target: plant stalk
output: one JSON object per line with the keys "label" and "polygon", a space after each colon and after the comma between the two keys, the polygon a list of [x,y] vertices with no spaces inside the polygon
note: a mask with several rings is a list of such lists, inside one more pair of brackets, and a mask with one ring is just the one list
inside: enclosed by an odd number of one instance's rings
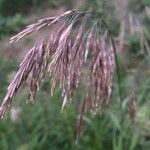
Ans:
{"label": "plant stalk", "polygon": [[124,120],[124,114],[122,106],[123,100],[123,91],[121,77],[121,73],[119,65],[119,59],[118,61],[117,51],[114,40],[112,36],[111,30],[110,29],[106,22],[103,20],[101,21],[105,27],[108,31],[108,33],[110,37],[113,48],[115,61],[116,67],[117,80],[118,86],[119,100],[120,104],[119,102],[120,107],[119,105],[120,111],[120,132],[119,130],[120,134],[120,140],[119,138],[120,146],[120,150],[123,150],[124,148],[124,143],[123,130],[124,126],[123,128]]}

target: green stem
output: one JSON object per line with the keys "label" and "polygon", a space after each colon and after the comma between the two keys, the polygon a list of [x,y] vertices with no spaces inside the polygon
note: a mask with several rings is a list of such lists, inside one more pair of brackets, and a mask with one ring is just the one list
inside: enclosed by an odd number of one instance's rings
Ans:
{"label": "green stem", "polygon": [[119,94],[120,108],[120,140],[119,138],[120,144],[120,150],[123,150],[124,148],[124,144],[123,140],[124,142],[123,135],[123,129],[124,119],[124,115],[122,106],[123,100],[123,91],[121,77],[121,72],[119,66],[119,61],[117,56],[117,52],[114,40],[112,36],[112,34],[109,27],[108,26],[107,24],[103,19],[102,22],[107,30],[108,30],[108,33],[110,37],[113,48],[115,60],[116,66],[116,72],[117,76],[118,90]]}
{"label": "green stem", "polygon": [[121,146],[121,150],[123,150],[124,146],[123,139],[123,129],[124,117],[123,108],[122,110],[123,96],[122,86],[121,79],[121,74],[119,66],[119,63],[117,55],[116,47],[113,39],[111,35],[110,35],[113,48],[114,52],[115,59],[116,65],[117,80],[118,84],[119,99],[120,103],[120,140],[121,144],[120,142]]}

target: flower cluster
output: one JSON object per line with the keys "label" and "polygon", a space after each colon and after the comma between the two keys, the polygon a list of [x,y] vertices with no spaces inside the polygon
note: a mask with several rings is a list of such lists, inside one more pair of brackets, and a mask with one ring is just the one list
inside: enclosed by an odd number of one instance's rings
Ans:
{"label": "flower cluster", "polygon": [[3,101],[0,106],[0,115],[2,118],[7,109],[11,104],[14,97],[21,85],[28,79],[30,84],[29,87],[30,91],[29,95],[31,100],[34,100],[37,92],[40,88],[41,82],[44,77],[45,73],[47,73],[51,80],[51,95],[53,95],[55,88],[59,83],[62,93],[62,111],[66,103],[70,101],[79,85],[82,72],[86,72],[86,79],[83,102],[82,113],[86,110],[95,111],[100,108],[100,110],[105,103],[109,102],[111,95],[112,82],[113,74],[115,67],[114,51],[109,33],[106,31],[101,33],[100,24],[98,20],[92,25],[88,22],[90,14],[90,12],[81,12],[76,10],[72,10],[64,13],[59,16],[46,18],[40,20],[35,23],[30,25],[24,30],[15,36],[10,39],[10,43],[19,41],[21,39],[25,36],[40,30],[42,29],[46,29],[45,33],[29,51],[26,55],[21,63],[17,72],[14,78],[10,84],[8,88],[7,93]]}

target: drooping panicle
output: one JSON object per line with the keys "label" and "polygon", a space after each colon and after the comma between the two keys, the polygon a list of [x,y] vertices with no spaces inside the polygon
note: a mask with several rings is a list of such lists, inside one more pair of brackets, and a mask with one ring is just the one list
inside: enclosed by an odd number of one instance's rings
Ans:
{"label": "drooping panicle", "polygon": [[[75,94],[75,92],[80,85],[84,87],[83,94],[85,93],[80,112],[78,123],[78,127],[81,127],[82,120],[82,116],[86,111],[95,112],[103,107],[109,100],[111,96],[111,91],[113,75],[115,67],[115,62],[112,43],[111,43],[109,35],[107,31],[102,34],[99,30],[97,20],[91,28],[88,22],[91,18],[88,12],[81,12],[76,10],[72,10],[64,13],[58,16],[45,18],[40,20],[35,23],[31,25],[27,26],[27,28],[10,39],[10,43],[19,41],[21,39],[25,36],[38,31],[45,28],[47,32],[40,37],[35,45],[26,55],[21,63],[17,72],[14,78],[8,87],[6,95],[3,101],[0,106],[0,116],[3,116],[6,110],[12,102],[15,95],[23,83],[28,80],[29,92],[29,98],[33,101],[35,98],[37,92],[40,88],[41,82],[47,72],[51,80],[51,97],[55,91],[55,87],[60,86],[62,93],[62,111],[67,102],[68,102],[72,99]],[[84,74],[84,83],[81,79]]]}

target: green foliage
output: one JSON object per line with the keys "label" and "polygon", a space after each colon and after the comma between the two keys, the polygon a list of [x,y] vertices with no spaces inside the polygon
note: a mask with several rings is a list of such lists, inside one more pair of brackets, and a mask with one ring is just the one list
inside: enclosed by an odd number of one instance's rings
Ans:
{"label": "green foliage", "polygon": [[129,3],[130,1],[129,5],[131,10],[137,12],[138,12],[142,11],[145,7],[146,6],[150,6],[150,1],[148,0],[130,0]]}
{"label": "green foliage", "polygon": [[7,58],[2,58],[4,57],[0,56],[0,100],[3,98],[6,91],[6,89],[8,85],[8,77],[9,73],[12,73],[10,72],[16,69],[16,65],[15,61],[12,60]]}
{"label": "green foliage", "polygon": [[[16,96],[15,101],[12,107],[16,108],[20,107],[21,111],[19,115],[19,119],[14,122],[11,118],[11,111],[8,112],[3,120],[0,121],[0,149],[5,150],[26,150],[30,149],[35,150],[45,150],[49,149],[56,150],[74,150],[72,149],[81,150],[123,150],[119,148],[121,147],[119,131],[121,130],[119,118],[119,103],[117,100],[117,94],[116,90],[113,93],[113,102],[111,106],[106,108],[105,111],[94,116],[91,116],[91,114],[87,114],[84,118],[84,126],[83,133],[78,142],[78,144],[75,144],[75,140],[76,126],[77,116],[76,105],[68,105],[62,114],[60,113],[61,107],[61,100],[60,92],[61,91],[57,90],[53,98],[50,98],[49,89],[49,82],[47,78],[36,98],[37,101],[33,104],[31,103],[25,104],[25,100],[27,100],[27,90],[20,91],[20,93]],[[128,99],[126,96],[123,101],[123,107],[125,118],[123,125],[124,129],[122,132],[124,136],[124,148],[130,150],[142,150],[140,149],[149,150],[150,143],[147,140],[149,130],[148,125],[148,117],[147,119],[149,113],[148,104],[149,97],[145,98],[144,97],[149,89],[149,82],[145,80],[138,92],[137,96],[140,101],[141,106],[138,111],[137,118],[136,117],[138,124],[134,127],[132,126],[128,117],[127,110],[127,105]],[[0,81],[1,89],[0,87],[1,99],[5,91],[6,87],[8,83],[7,77],[10,72],[14,70],[16,64],[10,60],[0,58]],[[127,86],[129,79],[124,77],[124,86],[128,87]],[[116,83],[114,89],[116,89]]]}
{"label": "green foliage", "polygon": [[25,19],[20,15],[18,14],[13,17],[3,18],[5,17],[0,17],[0,37],[3,37],[1,36],[12,34],[18,31],[21,27],[22,26],[24,25],[25,21]]}
{"label": "green foliage", "polygon": [[45,0],[41,1],[37,0],[0,0],[0,38],[3,36],[9,35],[14,33],[18,32],[19,29],[26,23],[26,19],[25,15],[29,14],[32,10],[33,11],[40,9],[41,5],[44,5],[45,2],[50,8],[57,7],[64,5],[68,7],[69,7],[70,3],[70,0]]}
{"label": "green foliage", "polygon": [[[87,116],[84,117],[85,126],[84,127],[84,131],[77,145],[75,145],[76,114],[75,109],[69,106],[64,110],[63,114],[60,113],[60,104],[57,100],[59,97],[59,93],[56,94],[53,100],[49,99],[46,92],[43,92],[38,95],[38,100],[34,105],[30,104],[25,105],[22,101],[20,105],[22,109],[23,108],[21,113],[19,116],[20,119],[16,122],[12,122],[8,113],[7,117],[2,120],[0,126],[0,149],[7,150],[19,149],[28,150],[26,149],[41,150],[51,149],[56,150],[73,150],[74,148],[78,150],[112,150],[110,149],[116,150],[119,146],[118,142],[119,137],[118,132],[119,128],[119,123],[118,118],[115,111],[116,106],[112,111],[106,110],[103,116],[99,114],[93,117]],[[125,138],[124,144],[126,149],[133,150],[141,150],[143,146],[140,142],[140,138],[139,131],[134,129],[128,121],[124,122],[125,130],[123,131]],[[18,95],[17,99],[24,101],[26,92]],[[148,148],[144,147],[144,150],[148,150]]]}
{"label": "green foliage", "polygon": [[23,13],[27,14],[28,11],[29,13],[30,8],[34,6],[35,4],[39,4],[40,1],[36,0],[0,0],[0,11],[1,15],[6,17],[7,16],[12,16],[16,14],[17,13]]}
{"label": "green foliage", "polygon": [[58,1],[54,0],[48,0],[48,2],[51,7],[55,7],[62,6],[62,5],[64,2],[64,0],[56,0]]}
{"label": "green foliage", "polygon": [[56,7],[64,5],[64,4],[67,5],[70,3],[70,0],[41,0],[43,1],[39,0],[0,0],[0,14],[5,17],[12,16],[13,16],[18,13],[24,14],[28,14],[29,12],[35,8],[38,9],[42,4],[46,4],[50,7]]}
{"label": "green foliage", "polygon": [[129,43],[128,41],[129,45],[129,49],[132,54],[138,54],[140,50],[140,43],[139,39],[135,36],[130,36],[128,39]]}

